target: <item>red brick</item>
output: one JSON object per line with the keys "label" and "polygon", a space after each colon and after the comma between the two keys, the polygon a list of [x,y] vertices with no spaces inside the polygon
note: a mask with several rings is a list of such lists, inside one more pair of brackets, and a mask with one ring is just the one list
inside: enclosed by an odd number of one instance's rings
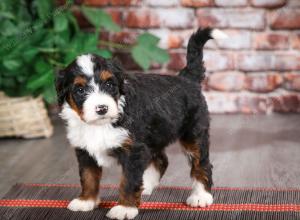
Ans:
{"label": "red brick", "polygon": [[160,22],[158,16],[157,18],[156,14],[149,10],[145,9],[141,9],[137,10],[133,10],[129,11],[125,19],[125,22],[128,27],[135,28],[141,28],[158,27],[160,26]]}
{"label": "red brick", "polygon": [[256,53],[258,54],[241,54],[237,55],[237,67],[239,70],[246,71],[252,71],[269,70],[274,68],[274,56],[271,54],[262,54]]}
{"label": "red brick", "polygon": [[209,111],[212,113],[236,113],[239,111],[236,104],[237,102],[237,98],[239,94],[240,93],[235,93],[215,92],[204,92],[204,95],[207,101]]}
{"label": "red brick", "polygon": [[185,67],[186,63],[186,55],[183,53],[174,52],[170,53],[170,60],[167,66],[168,66],[169,69],[174,70],[178,70],[176,71],[180,70]]}
{"label": "red brick", "polygon": [[273,111],[278,112],[286,113],[291,112],[300,112],[300,98],[299,94],[296,94],[291,93],[287,94],[279,94],[275,96],[275,95],[270,98],[273,108]]}
{"label": "red brick", "polygon": [[182,38],[176,35],[170,35],[168,39],[168,48],[178,48],[182,46],[183,40]]}
{"label": "red brick", "polygon": [[105,31],[101,31],[100,33],[100,37],[99,35],[100,40],[107,41],[109,41],[109,32]]}
{"label": "red brick", "polygon": [[182,46],[183,41],[184,40],[179,37],[180,36],[174,35],[170,35],[168,41],[168,48],[178,48]]}
{"label": "red brick", "polygon": [[114,22],[120,25],[122,25],[123,22],[122,17],[122,12],[119,10],[112,9],[109,9],[105,11],[110,14]]}
{"label": "red brick", "polygon": [[250,93],[235,93],[229,92],[231,93],[221,92],[204,92],[204,94],[208,103],[208,108],[211,113],[236,113],[240,112],[249,114],[250,113],[268,113],[271,107],[266,97],[265,96],[249,94]]}
{"label": "red brick", "polygon": [[212,6],[214,5],[214,1],[212,0],[181,0],[181,4],[184,6],[189,7],[203,7]]}
{"label": "red brick", "polygon": [[292,34],[291,39],[291,46],[295,49],[300,49],[300,33],[296,34]]}
{"label": "red brick", "polygon": [[171,30],[160,28],[162,29],[153,29],[149,31],[152,34],[160,38],[159,46],[162,48],[167,49],[179,48],[182,46],[183,42],[183,38],[180,33],[181,32],[169,31]]}
{"label": "red brick", "polygon": [[215,42],[219,48],[226,49],[250,49],[251,47],[251,32],[247,31],[239,30],[226,30],[228,31],[223,30],[229,37],[225,39],[220,40],[210,41],[211,42]]}
{"label": "red brick", "polygon": [[239,112],[247,114],[250,114],[265,113],[269,112],[270,106],[266,97],[262,96],[255,95],[249,94],[243,94],[245,95],[240,95],[237,97],[237,101],[236,104]]}
{"label": "red brick", "polygon": [[82,4],[90,6],[94,6],[98,7],[110,5],[115,6],[123,6],[138,5],[140,2],[140,0],[75,0],[75,3],[78,4]]}
{"label": "red brick", "polygon": [[[92,26],[84,16],[78,9],[73,9],[73,12],[78,22],[79,26],[83,28],[92,27]],[[112,17],[113,21],[120,25],[122,25],[122,12],[119,10],[118,10],[109,9],[105,11]]]}
{"label": "red brick", "polygon": [[276,29],[299,29],[300,27],[300,10],[295,9],[287,9],[285,10],[277,10],[272,12],[269,17],[270,23],[271,28]]}
{"label": "red brick", "polygon": [[113,33],[110,39],[112,41],[116,43],[125,44],[134,44],[136,42],[137,34],[136,32],[122,31],[123,32]]}
{"label": "red brick", "polygon": [[91,27],[91,25],[86,19],[80,11],[76,9],[73,9],[73,13],[75,17],[76,18],[78,23],[81,28]]}
{"label": "red brick", "polygon": [[279,71],[300,70],[300,54],[296,52],[297,53],[285,53],[277,54],[275,57],[274,68],[272,69]]}
{"label": "red brick", "polygon": [[114,6],[124,6],[137,5],[139,4],[141,0],[110,0],[110,4]]}
{"label": "red brick", "polygon": [[108,5],[110,1],[108,0],[75,0],[75,3],[78,4],[83,4],[89,6],[104,6]]}
{"label": "red brick", "polygon": [[286,89],[300,92],[300,73],[286,73],[284,76],[285,81],[284,85]]}
{"label": "red brick", "polygon": [[227,7],[235,7],[246,6],[248,5],[248,1],[246,0],[215,0],[215,4],[216,6]]}
{"label": "red brick", "polygon": [[282,84],[283,80],[281,75],[277,73],[269,73],[271,74],[264,73],[261,73],[257,74],[250,74],[246,75],[245,84],[245,88],[250,91],[263,93],[270,92],[276,89]]}
{"label": "red brick", "polygon": [[235,28],[256,29],[260,30],[265,28],[264,10],[257,10],[225,9],[206,9],[208,10],[201,9],[197,9],[198,22],[199,26],[211,26],[221,28]]}
{"label": "red brick", "polygon": [[179,5],[179,0],[147,0],[144,2],[148,5],[155,7],[170,7]]}
{"label": "red brick", "polygon": [[155,13],[159,20],[161,25],[162,26],[170,28],[183,29],[192,28],[194,24],[193,21],[195,21],[195,17],[193,9],[189,9],[183,8],[179,9],[173,8],[175,9],[159,9],[155,10]]}
{"label": "red brick", "polygon": [[126,23],[128,27],[137,28],[147,28],[151,27],[152,28],[161,26],[170,28],[183,29],[193,27],[193,22],[195,19],[194,13],[192,9],[186,9],[184,8],[179,10],[171,8],[173,9],[145,9],[133,10],[129,11],[126,17]]}
{"label": "red brick", "polygon": [[284,6],[286,4],[286,0],[251,0],[251,5],[255,7],[271,8],[275,8]]}
{"label": "red brick", "polygon": [[239,70],[246,71],[262,71],[271,70],[280,71],[299,70],[300,68],[300,55],[296,53],[283,53],[279,54],[267,53],[256,53],[254,54],[243,54],[237,55],[237,59],[236,63]]}
{"label": "red brick", "polygon": [[231,71],[233,72],[221,72],[210,74],[208,78],[208,84],[209,88],[216,90],[223,91],[238,91],[242,90],[244,86],[244,82],[245,76],[243,73],[239,72]]}
{"label": "red brick", "polygon": [[233,70],[234,68],[234,58],[232,53],[228,53],[213,51],[205,51],[204,54],[204,63],[208,71],[214,71]]}
{"label": "red brick", "polygon": [[289,38],[288,34],[272,33],[267,33],[263,32],[265,33],[259,33],[254,35],[253,40],[254,45],[253,45],[255,49],[264,49],[268,50],[281,49],[287,49],[289,46]]}
{"label": "red brick", "polygon": [[300,7],[300,1],[298,0],[289,0],[288,3],[288,7],[294,8],[299,7]]}

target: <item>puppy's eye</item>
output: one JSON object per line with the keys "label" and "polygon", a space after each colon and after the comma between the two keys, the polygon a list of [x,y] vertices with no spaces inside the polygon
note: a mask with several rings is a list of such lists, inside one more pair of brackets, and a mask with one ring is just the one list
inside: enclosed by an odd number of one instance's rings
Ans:
{"label": "puppy's eye", "polygon": [[107,81],[105,84],[106,87],[109,88],[113,88],[113,83],[111,81]]}
{"label": "puppy's eye", "polygon": [[85,89],[82,87],[78,87],[76,90],[76,94],[80,95],[84,95],[85,93]]}

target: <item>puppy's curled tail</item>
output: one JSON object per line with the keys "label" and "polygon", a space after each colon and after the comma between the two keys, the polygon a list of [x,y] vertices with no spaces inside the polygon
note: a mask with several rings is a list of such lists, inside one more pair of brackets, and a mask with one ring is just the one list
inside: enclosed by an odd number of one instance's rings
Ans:
{"label": "puppy's curled tail", "polygon": [[189,79],[195,82],[200,82],[204,80],[205,76],[205,69],[203,61],[203,48],[206,42],[210,39],[222,39],[227,38],[227,35],[223,32],[217,29],[208,28],[204,28],[204,29],[199,28],[190,38],[188,43],[187,52],[187,63],[186,67],[181,70],[179,74],[179,76],[181,76]]}

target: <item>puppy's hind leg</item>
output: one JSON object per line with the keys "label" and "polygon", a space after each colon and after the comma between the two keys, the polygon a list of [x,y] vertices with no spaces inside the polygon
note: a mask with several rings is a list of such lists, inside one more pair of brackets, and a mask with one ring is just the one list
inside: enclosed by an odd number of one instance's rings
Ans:
{"label": "puppy's hind leg", "polygon": [[166,154],[163,152],[158,152],[160,153],[155,153],[152,158],[153,158],[151,162],[147,168],[144,172],[143,177],[143,187],[144,189],[142,193],[144,195],[150,195],[155,187],[159,185],[159,182],[166,170],[168,165],[168,160]]}
{"label": "puppy's hind leg", "polygon": [[194,140],[180,140],[189,158],[191,166],[191,176],[193,179],[192,191],[191,195],[187,198],[187,204],[193,207],[207,207],[213,203],[213,198],[210,192],[212,184],[212,166],[209,160],[209,138],[208,129],[207,129],[201,131]]}

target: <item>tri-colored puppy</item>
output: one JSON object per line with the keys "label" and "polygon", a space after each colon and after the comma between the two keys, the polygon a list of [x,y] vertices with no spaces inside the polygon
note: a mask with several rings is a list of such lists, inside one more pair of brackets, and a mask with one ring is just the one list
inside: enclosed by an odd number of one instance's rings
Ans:
{"label": "tri-colored puppy", "polygon": [[58,74],[56,84],[59,104],[62,108],[61,117],[67,122],[67,138],[75,149],[78,160],[82,191],[81,195],[69,203],[68,209],[75,211],[90,211],[97,207],[99,201],[98,196],[99,184],[103,167],[110,168],[113,163],[121,165],[123,173],[121,177],[119,203],[108,212],[107,217],[114,219],[131,219],[137,216],[142,192],[149,195],[158,184],[168,165],[165,147],[177,140],[180,141],[191,165],[191,176],[193,180],[193,189],[187,201],[188,205],[195,207],[205,207],[212,204],[213,198],[210,191],[212,184],[212,168],[209,158],[209,115],[206,102],[201,92],[200,82],[204,79],[205,69],[203,65],[203,46],[210,39],[221,35],[220,31],[207,28],[198,30],[189,40],[187,55],[187,66],[176,76],[172,76],[152,74],[127,74],[118,63],[92,54],[81,55],[65,69]]}

